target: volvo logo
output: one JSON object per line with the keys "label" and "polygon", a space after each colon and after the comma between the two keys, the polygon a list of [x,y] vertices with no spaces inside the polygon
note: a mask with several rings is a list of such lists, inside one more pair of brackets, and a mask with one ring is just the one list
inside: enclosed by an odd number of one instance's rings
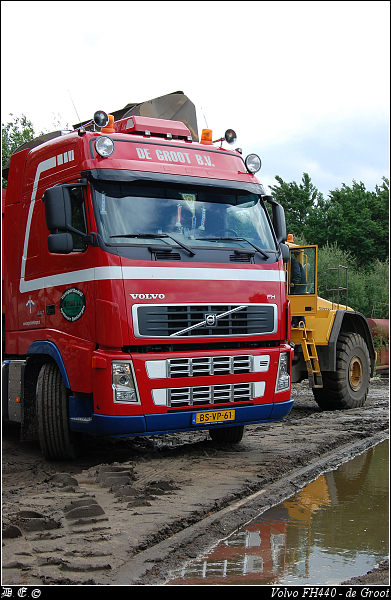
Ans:
{"label": "volvo logo", "polygon": [[203,327],[216,327],[219,320],[231,314],[242,310],[246,308],[246,305],[240,305],[230,310],[220,313],[204,313],[204,320],[198,323],[174,333],[171,334],[170,337],[175,337],[183,335],[192,330]]}
{"label": "volvo logo", "polygon": [[215,327],[217,324],[217,317],[216,313],[207,313],[209,314],[205,314],[205,325],[208,327]]}
{"label": "volvo logo", "polygon": [[142,299],[140,300],[147,299],[163,299],[165,298],[165,294],[148,294],[150,293],[132,294],[131,292],[130,296],[134,299]]}

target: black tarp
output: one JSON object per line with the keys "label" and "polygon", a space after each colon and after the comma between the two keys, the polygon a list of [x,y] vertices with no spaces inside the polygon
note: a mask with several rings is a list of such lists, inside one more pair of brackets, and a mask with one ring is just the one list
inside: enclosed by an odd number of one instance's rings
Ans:
{"label": "black tarp", "polygon": [[[110,112],[114,117],[115,121],[134,115],[180,121],[184,123],[190,131],[194,141],[198,141],[198,132],[195,106],[182,91],[172,93],[139,103],[129,103],[122,109]],[[30,141],[25,143],[16,149],[14,153],[22,150],[26,148],[33,148],[61,135],[62,131],[57,131],[42,135]],[[2,171],[3,178],[7,179],[9,170],[9,161],[7,161]],[[91,118],[86,121],[74,125],[74,130],[91,122]]]}
{"label": "black tarp", "polygon": [[[114,117],[115,121],[135,115],[169,120],[182,121],[189,129],[194,141],[198,141],[198,131],[195,106],[182,91],[172,93],[139,103],[129,103],[124,108],[110,112]],[[74,125],[75,129],[89,122],[90,121],[87,121]]]}

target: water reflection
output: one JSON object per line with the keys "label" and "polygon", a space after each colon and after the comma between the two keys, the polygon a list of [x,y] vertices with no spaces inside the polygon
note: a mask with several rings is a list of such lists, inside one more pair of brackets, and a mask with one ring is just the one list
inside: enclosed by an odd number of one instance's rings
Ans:
{"label": "water reflection", "polygon": [[219,545],[209,554],[187,566],[180,578],[169,583],[177,585],[264,585],[277,584],[310,585],[334,585],[350,577],[363,574],[388,555],[388,440],[343,465],[336,470],[321,476],[294,496],[265,512],[241,530],[231,536]]}

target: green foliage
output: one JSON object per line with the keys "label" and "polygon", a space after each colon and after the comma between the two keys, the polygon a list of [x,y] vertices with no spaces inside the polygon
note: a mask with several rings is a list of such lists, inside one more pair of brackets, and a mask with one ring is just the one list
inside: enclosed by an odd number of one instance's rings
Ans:
{"label": "green foliage", "polygon": [[[338,272],[336,271],[327,273],[327,282],[326,279],[326,273],[328,269],[338,269],[340,266],[348,268],[348,273],[356,272],[356,260],[352,257],[350,253],[342,250],[335,244],[330,245],[327,243],[323,248],[319,248],[318,253],[318,295],[328,300],[332,300],[332,294],[328,293],[326,287],[326,283],[328,289],[335,288],[337,287],[337,280]],[[341,269],[340,274],[340,282],[341,286],[345,287],[345,274]],[[344,304],[344,296],[340,299]]]}
{"label": "green foliage", "polygon": [[[368,191],[362,182],[353,181],[352,186],[342,185],[341,189],[330,191],[326,200],[312,183],[308,174],[304,173],[301,184],[284,182],[281,177],[275,176],[279,186],[272,186],[273,196],[285,208],[287,232],[294,234],[295,244],[315,244],[319,245],[318,264],[318,295],[329,300],[333,300],[333,293],[326,290],[326,270],[330,268],[336,269],[340,266],[348,267],[348,304],[355,310],[362,313],[367,317],[371,317],[375,305],[382,308],[384,318],[388,318],[389,308],[389,180],[383,176],[381,185],[377,185],[374,192]],[[327,273],[327,288],[346,287],[346,270],[333,271]],[[346,302],[346,291],[340,291],[340,304]],[[335,291],[334,300],[338,299]]]}
{"label": "green foliage", "polygon": [[285,209],[288,233],[293,233],[295,237],[302,236],[311,244],[317,244],[321,247],[336,244],[343,250],[351,253],[361,265],[366,266],[376,259],[383,261],[387,260],[389,245],[389,180],[384,177],[381,185],[376,187],[374,192],[368,191],[362,182],[358,183],[354,181],[351,188],[343,183],[341,189],[331,190],[326,200],[312,183],[308,174],[304,173],[301,184],[284,182],[281,177],[275,176],[280,186],[272,186],[273,196]]}
{"label": "green foliage", "polygon": [[[368,318],[372,316],[375,306],[381,307],[382,313],[373,315],[377,317],[389,318],[389,299],[388,295],[389,283],[389,261],[380,261],[376,259],[365,268],[359,265],[356,258],[349,252],[342,250],[335,244],[331,245],[327,244],[318,250],[318,295],[328,300],[333,300],[333,292],[326,289],[326,271],[331,268],[336,269],[340,266],[347,267],[347,281],[348,305]],[[338,271],[332,271],[327,274],[327,289],[338,288]],[[346,287],[345,270],[340,269],[340,278],[339,283],[340,287]],[[343,289],[340,293],[340,303],[345,304],[346,298],[346,293]],[[334,301],[337,302],[337,293],[334,291]]]}
{"label": "green foliage", "polygon": [[295,182],[287,183],[278,175],[275,177],[280,186],[271,186],[274,199],[284,207],[286,215],[287,227],[287,232],[292,233],[295,237],[299,236],[303,236],[309,239],[313,227],[314,213],[316,211],[323,215],[324,200],[323,196],[312,183],[308,173],[303,173],[302,181],[299,185]]}
{"label": "green foliage", "polygon": [[364,297],[361,304],[361,312],[366,316],[371,318],[375,303],[379,303],[382,308],[382,312],[373,316],[384,316],[387,320],[389,317],[389,260],[382,261],[376,260],[364,270],[363,268],[359,272],[361,279],[356,287],[360,284],[364,290]]}
{"label": "green foliage", "polygon": [[388,239],[389,235],[388,216],[388,189],[389,183],[387,179],[383,177],[383,183],[381,187],[376,186],[376,192],[366,191],[364,184],[353,181],[352,188],[343,184],[341,189],[336,189],[330,192],[326,208],[327,212],[327,241],[331,243],[336,242],[340,248],[351,251],[357,258],[360,264],[366,265],[376,259],[383,261],[388,257]]}
{"label": "green foliage", "polygon": [[389,347],[389,330],[384,328],[379,327],[375,327],[372,333],[373,333],[373,339],[375,347],[375,350],[378,352],[385,348]]}
{"label": "green foliage", "polygon": [[[36,137],[32,123],[28,120],[24,114],[19,117],[14,117],[11,113],[9,116],[14,118],[6,124],[2,123],[2,170],[15,150],[20,146]],[[5,189],[7,183],[5,179],[2,179],[2,189]]]}

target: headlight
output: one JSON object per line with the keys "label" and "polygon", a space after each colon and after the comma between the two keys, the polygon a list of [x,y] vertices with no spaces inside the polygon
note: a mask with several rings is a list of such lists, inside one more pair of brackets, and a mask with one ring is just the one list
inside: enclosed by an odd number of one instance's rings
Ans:
{"label": "headlight", "polygon": [[245,162],[246,167],[249,172],[254,174],[255,173],[259,171],[261,167],[261,160],[258,155],[254,154],[251,154],[246,157]]}
{"label": "headlight", "polygon": [[112,380],[113,396],[114,402],[125,403],[137,403],[138,399],[137,390],[133,374],[132,363],[123,361],[112,362]]}
{"label": "headlight", "polygon": [[290,387],[290,373],[289,375],[290,367],[290,353],[281,353],[279,359],[279,363],[275,391],[278,392],[288,390]]}
{"label": "headlight", "polygon": [[111,138],[104,136],[98,138],[95,142],[95,147],[96,151],[101,157],[105,158],[110,156],[113,154],[115,146],[113,141]]}

